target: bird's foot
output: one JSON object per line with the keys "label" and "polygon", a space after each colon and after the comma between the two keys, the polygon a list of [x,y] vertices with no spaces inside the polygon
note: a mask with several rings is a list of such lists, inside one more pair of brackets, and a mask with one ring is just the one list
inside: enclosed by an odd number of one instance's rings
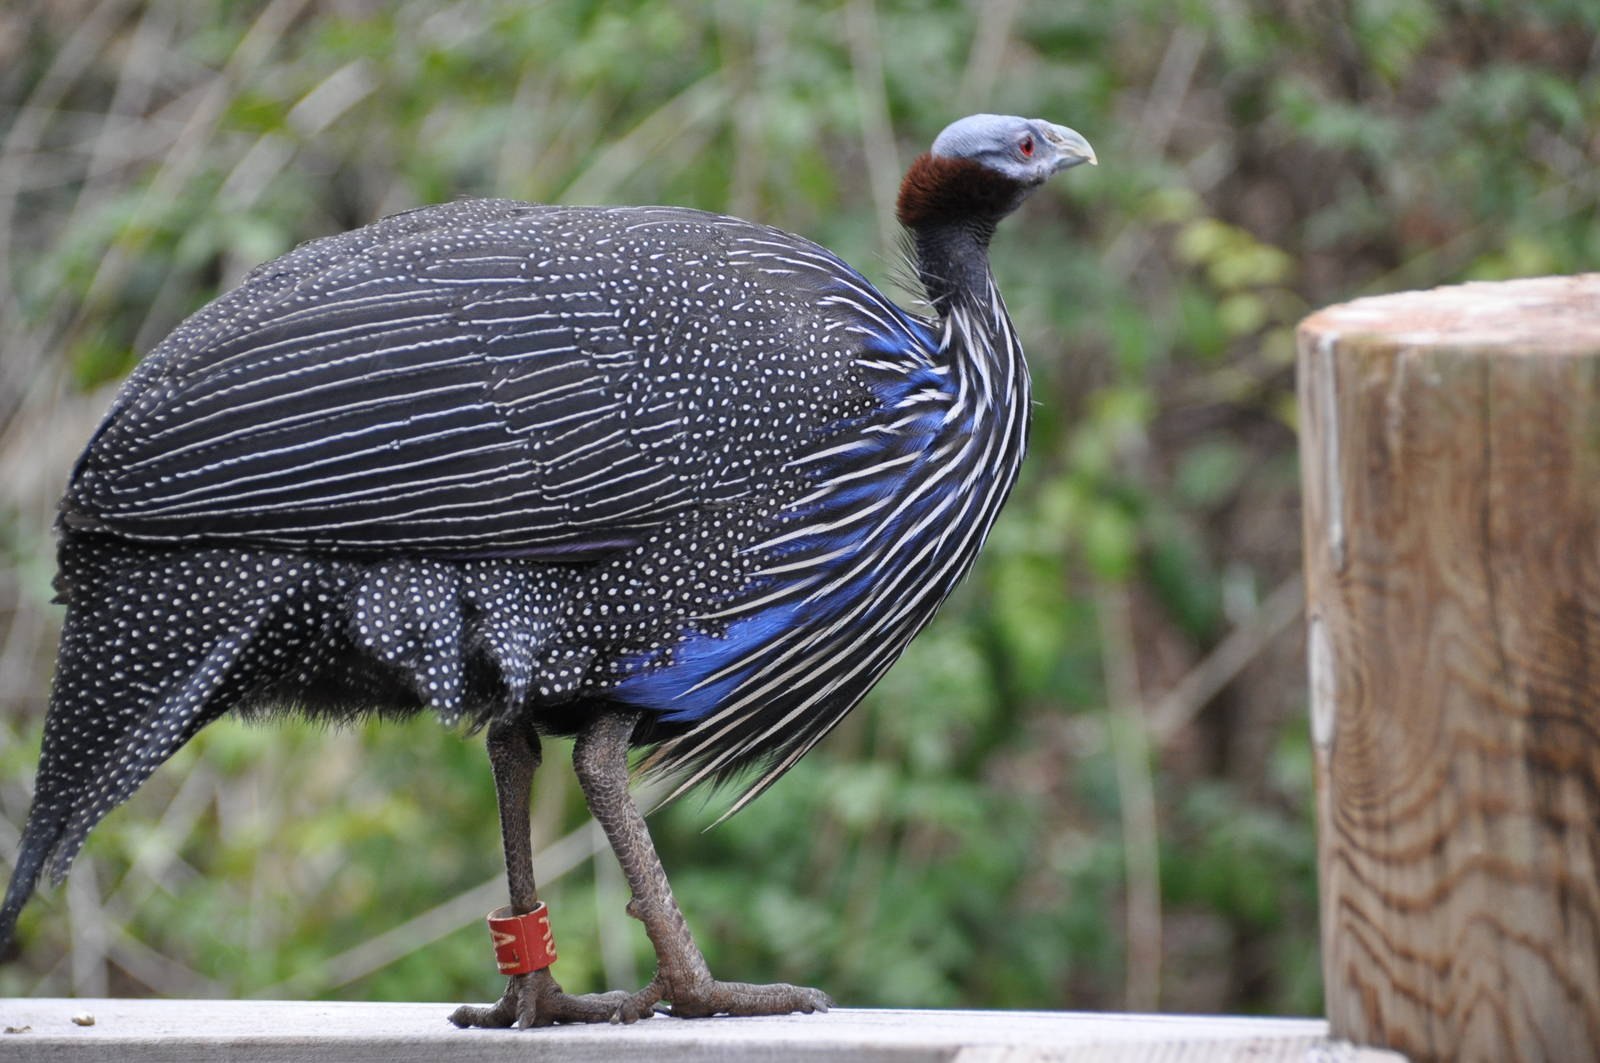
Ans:
{"label": "bird's foot", "polygon": [[636,993],[618,991],[573,996],[565,993],[546,969],[527,974],[512,976],[501,999],[491,1006],[460,1005],[450,1016],[450,1021],[460,1028],[525,1028],[567,1023],[630,1023],[653,1015],[652,1007],[659,995],[649,996],[649,989]]}
{"label": "bird's foot", "polygon": [[704,1017],[721,1014],[737,1016],[779,1015],[797,1012],[827,1012],[834,1002],[818,989],[784,984],[753,984],[720,981],[710,978],[694,979],[678,985],[663,984],[659,978],[637,996],[643,998],[654,991],[658,999],[669,1000],[670,1006],[659,1010],[680,1018]]}

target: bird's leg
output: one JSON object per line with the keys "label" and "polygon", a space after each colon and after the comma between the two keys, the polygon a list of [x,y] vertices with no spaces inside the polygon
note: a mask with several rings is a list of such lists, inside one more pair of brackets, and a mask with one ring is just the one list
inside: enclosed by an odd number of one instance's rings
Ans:
{"label": "bird's leg", "polygon": [[[541,761],[540,742],[532,727],[520,721],[497,721],[490,726],[486,744],[496,788],[512,914],[532,912],[539,903],[532,865],[529,812],[532,778]],[[457,1027],[528,1027],[564,1022],[632,1021],[639,1014],[628,1007],[632,996],[625,992],[576,996],[565,994],[547,969],[511,976],[501,1000],[487,1007],[460,1005],[449,1018]]]}
{"label": "bird's leg", "polygon": [[626,911],[643,922],[657,955],[657,971],[651,983],[633,997],[633,1008],[641,1013],[661,1001],[671,1002],[671,1015],[693,1017],[717,1014],[760,1015],[827,1010],[832,1001],[818,990],[784,984],[758,985],[716,981],[712,976],[676,902],[642,816],[629,793],[628,748],[639,713],[624,711],[602,714],[579,735],[574,748],[574,767],[590,808],[604,830],[633,892]]}

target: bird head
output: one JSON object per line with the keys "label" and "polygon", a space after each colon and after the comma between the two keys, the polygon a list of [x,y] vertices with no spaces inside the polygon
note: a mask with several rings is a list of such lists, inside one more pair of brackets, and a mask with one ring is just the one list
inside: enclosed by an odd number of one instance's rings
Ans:
{"label": "bird head", "polygon": [[1056,173],[1085,162],[1096,166],[1097,157],[1085,138],[1072,129],[1041,120],[978,113],[959,120],[946,127],[933,142],[930,155],[936,158],[970,160],[990,170],[1027,185],[1037,185]]}
{"label": "bird head", "polygon": [[1054,174],[1085,162],[1096,165],[1096,154],[1085,138],[1074,130],[1041,120],[979,113],[951,123],[936,138],[930,150],[913,162],[902,183],[896,211],[902,223],[914,230],[949,224],[973,223],[986,229],[1018,207],[1029,193]]}

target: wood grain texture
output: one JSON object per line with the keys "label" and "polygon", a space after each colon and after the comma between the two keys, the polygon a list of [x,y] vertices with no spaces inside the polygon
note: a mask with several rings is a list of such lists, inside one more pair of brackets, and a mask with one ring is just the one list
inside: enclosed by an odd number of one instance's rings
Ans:
{"label": "wood grain texture", "polygon": [[[628,1026],[568,1026],[531,1030],[457,1030],[446,1021],[452,1005],[276,1001],[38,1000],[0,1000],[0,1026],[28,1026],[28,1033],[0,1035],[0,1059],[57,1063],[186,1063],[223,1059],[238,1063],[302,1063],[316,1059],[358,1063],[477,1063],[558,1060],[562,1063],[716,1063],[722,1061],[834,1060],[867,1063],[1405,1063],[1395,1054],[1330,1042],[1322,1020],[1038,1012],[870,1010],[836,1009],[826,1014],[703,1020],[653,1019]],[[96,1017],[94,1026],[76,1026],[70,1017],[86,1012]]]}
{"label": "wood grain texture", "polygon": [[1396,1048],[1419,1060],[1600,1060],[1600,274],[1458,287],[1362,300],[1323,311],[1302,323],[1298,339],[1312,729],[1317,760],[1323,957],[1329,1018],[1334,1036]]}

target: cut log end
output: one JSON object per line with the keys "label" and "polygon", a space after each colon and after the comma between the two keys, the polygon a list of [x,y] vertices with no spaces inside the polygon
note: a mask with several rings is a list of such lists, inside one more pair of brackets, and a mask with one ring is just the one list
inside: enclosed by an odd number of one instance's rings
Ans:
{"label": "cut log end", "polygon": [[1319,853],[1328,1016],[1337,1035],[1402,1050],[1415,1059],[1600,1060],[1600,274],[1463,286],[1365,299],[1323,310],[1301,326],[1299,379],[1312,712],[1318,780]]}
{"label": "cut log end", "polygon": [[1571,354],[1600,351],[1600,272],[1580,275],[1475,283],[1370,297],[1329,307],[1305,319],[1301,326],[1303,337],[1337,336],[1342,339],[1368,336],[1395,347],[1450,347],[1524,354]]}

